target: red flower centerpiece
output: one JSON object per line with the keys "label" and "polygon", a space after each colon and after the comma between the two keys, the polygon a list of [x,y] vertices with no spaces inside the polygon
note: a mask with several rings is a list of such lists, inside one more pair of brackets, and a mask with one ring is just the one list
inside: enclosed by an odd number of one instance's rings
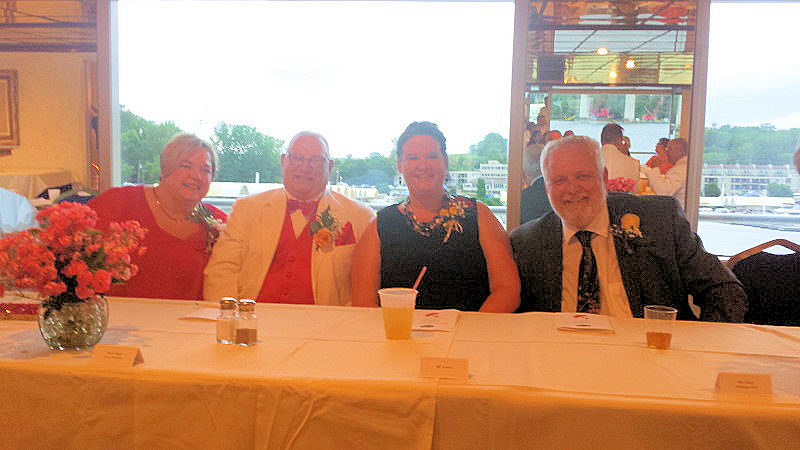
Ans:
{"label": "red flower centerpiece", "polygon": [[39,315],[39,324],[42,335],[49,347],[55,349],[79,349],[91,347],[101,339],[107,323],[107,304],[103,295],[115,283],[123,283],[136,274],[138,267],[131,263],[131,254],[142,254],[146,249],[139,246],[146,232],[136,221],[110,224],[109,231],[104,232],[94,229],[97,219],[96,213],[86,205],[68,202],[62,202],[39,212],[36,217],[42,226],[0,238],[0,296],[8,288],[17,290],[22,297],[26,296],[23,290],[35,290],[43,300]]}
{"label": "red flower centerpiece", "polygon": [[630,178],[626,177],[616,177],[618,178],[609,179],[607,182],[607,192],[634,192],[636,187],[636,181]]}

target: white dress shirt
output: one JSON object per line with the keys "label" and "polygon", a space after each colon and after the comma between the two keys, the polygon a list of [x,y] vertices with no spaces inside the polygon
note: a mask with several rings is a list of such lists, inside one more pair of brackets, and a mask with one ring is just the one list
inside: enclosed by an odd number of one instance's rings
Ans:
{"label": "white dress shirt", "polygon": [[[633,317],[622,279],[617,257],[613,235],[609,232],[610,223],[607,208],[604,203],[602,211],[585,230],[592,231],[591,247],[596,261],[600,295],[601,314],[619,317]],[[562,252],[563,269],[562,276],[562,293],[561,312],[576,312],[577,306],[579,269],[582,256],[582,245],[574,235],[580,230],[568,225],[562,220],[563,235]]]}
{"label": "white dress shirt", "polygon": [[602,149],[605,166],[608,170],[608,178],[612,179],[620,177],[625,177],[633,180],[638,183],[640,170],[640,165],[638,160],[624,154],[613,144],[604,144]]}
{"label": "white dress shirt", "polygon": [[675,163],[663,176],[658,168],[643,167],[643,173],[648,177],[649,183],[654,193],[658,195],[673,196],[678,200],[682,208],[684,208],[686,179],[688,166],[688,157],[684,156]]}
{"label": "white dress shirt", "polygon": [[[309,223],[310,219],[305,216],[301,210],[295,210],[290,214],[290,218],[292,222],[293,229],[296,239],[301,234],[307,224]],[[322,197],[322,193],[315,198],[308,201],[318,201]],[[287,192],[287,200],[297,200]],[[314,214],[318,214],[322,211],[317,210]]]}

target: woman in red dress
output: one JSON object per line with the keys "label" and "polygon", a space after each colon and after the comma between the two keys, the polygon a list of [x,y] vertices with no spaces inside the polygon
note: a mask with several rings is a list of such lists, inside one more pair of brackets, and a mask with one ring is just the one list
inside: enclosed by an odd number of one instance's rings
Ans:
{"label": "woman in red dress", "polygon": [[150,186],[141,185],[111,188],[88,203],[98,214],[97,229],[106,230],[110,222],[136,220],[148,230],[143,244],[147,249],[143,255],[133,258],[139,268],[139,272],[123,285],[114,285],[107,294],[112,296],[202,300],[203,270],[208,260],[211,249],[227,217],[225,213],[214,207],[201,201],[207,193],[216,170],[216,152],[213,145],[193,135],[181,133],[175,136],[167,143],[161,154],[160,163],[161,170],[160,183]]}
{"label": "woman in red dress", "polygon": [[667,154],[667,147],[669,142],[669,138],[660,138],[655,148],[656,154],[651,157],[646,163],[646,167],[658,167],[662,175],[667,173],[666,172],[674,166],[668,161]]}

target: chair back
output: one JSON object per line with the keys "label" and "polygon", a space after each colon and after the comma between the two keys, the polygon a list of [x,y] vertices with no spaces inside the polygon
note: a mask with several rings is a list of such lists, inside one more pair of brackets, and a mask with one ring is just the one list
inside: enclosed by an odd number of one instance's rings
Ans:
{"label": "chair back", "polygon": [[[789,326],[800,326],[800,253],[795,253],[784,255],[777,255],[763,252],[759,250],[756,254],[748,254],[749,250],[731,258],[727,264],[742,283],[748,298],[748,308],[744,321],[750,323],[759,324]],[[744,258],[739,255],[747,254]],[[788,249],[792,247],[785,245]]]}

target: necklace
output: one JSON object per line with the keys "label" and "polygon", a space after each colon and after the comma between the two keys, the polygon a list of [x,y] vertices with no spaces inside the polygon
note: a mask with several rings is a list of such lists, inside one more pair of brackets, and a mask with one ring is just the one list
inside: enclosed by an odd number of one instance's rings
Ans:
{"label": "necklace", "polygon": [[183,218],[176,218],[171,215],[163,206],[159,200],[157,193],[157,188],[153,186],[153,190],[152,190],[155,202],[157,206],[162,212],[165,216],[175,222],[180,223],[188,221],[188,215]]}

